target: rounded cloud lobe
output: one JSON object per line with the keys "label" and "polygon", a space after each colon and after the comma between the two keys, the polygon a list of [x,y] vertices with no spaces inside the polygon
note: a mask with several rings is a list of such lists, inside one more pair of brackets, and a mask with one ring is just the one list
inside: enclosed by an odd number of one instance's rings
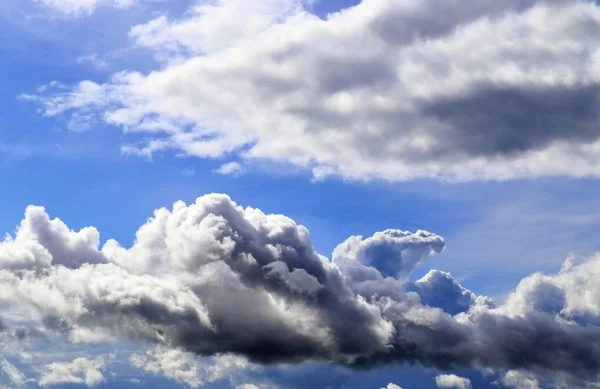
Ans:
{"label": "rounded cloud lobe", "polygon": [[460,389],[472,389],[471,383],[469,379],[450,374],[444,374],[436,376],[435,380],[436,384],[439,388]]}
{"label": "rounded cloud lobe", "polygon": [[[410,272],[416,264],[446,247],[443,238],[425,231],[386,230],[365,239],[354,236],[336,248],[332,261],[314,251],[308,230],[283,215],[267,215],[257,209],[240,207],[225,195],[213,194],[198,198],[194,204],[175,203],[172,209],[160,209],[137,231],[134,245],[127,249],[112,239],[99,248],[99,234],[92,226],[75,233],[58,219],[51,219],[42,207],[29,207],[13,239],[9,236],[0,245],[0,302],[27,311],[37,322],[80,343],[117,338],[154,343],[164,348],[162,353],[187,366],[177,353],[169,354],[169,348],[205,355],[233,354],[263,364],[321,361],[362,369],[393,363],[416,363],[443,369],[473,367],[549,374],[560,373],[563,380],[572,384],[596,380],[600,371],[600,308],[596,294],[600,259],[594,258],[580,264],[567,263],[560,273],[554,276],[535,274],[523,280],[505,304],[496,307],[491,300],[467,290],[446,273],[435,271],[413,283],[402,271]],[[163,371],[143,355],[131,361],[144,369]],[[375,268],[382,263],[385,274]],[[381,261],[388,254],[391,262]]]}
{"label": "rounded cloud lobe", "polygon": [[[148,143],[125,144],[122,151],[147,156],[168,148],[203,158],[217,158],[233,152],[243,161],[255,159],[289,163],[313,170],[316,179],[334,174],[349,179],[409,180],[424,177],[448,180],[505,179],[554,175],[598,176],[600,55],[600,7],[592,1],[544,0],[505,1],[427,0],[365,0],[356,6],[336,12],[323,19],[307,11],[307,5],[298,0],[247,1],[220,0],[210,4],[198,3],[177,21],[163,16],[131,29],[130,36],[136,44],[154,52],[160,60],[155,71],[145,74],[128,70],[116,74],[103,84],[83,80],[70,91],[24,96],[43,105],[46,114],[97,115],[107,123],[152,137]],[[249,22],[243,27],[230,23],[242,13]]]}

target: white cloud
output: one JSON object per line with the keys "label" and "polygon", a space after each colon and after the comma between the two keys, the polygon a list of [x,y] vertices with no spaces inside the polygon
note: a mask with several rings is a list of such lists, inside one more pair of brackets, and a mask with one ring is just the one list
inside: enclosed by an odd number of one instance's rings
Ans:
{"label": "white cloud", "polygon": [[518,389],[540,389],[539,383],[535,377],[535,376],[527,372],[521,371],[511,370],[506,372],[504,376],[501,381],[503,385],[509,388]]}
{"label": "white cloud", "polygon": [[390,383],[384,388],[380,388],[383,389],[402,389],[401,387],[395,384],[391,383]]}
{"label": "white cloud", "polygon": [[92,53],[92,54],[81,56],[77,59],[77,62],[82,63],[88,63],[93,66],[99,69],[103,69],[107,67],[109,65],[107,61],[102,58],[101,57],[98,53]]}
{"label": "white cloud", "polygon": [[[445,247],[442,237],[423,231],[386,230],[371,237],[352,237],[336,249],[331,261],[315,251],[308,230],[283,215],[267,215],[255,208],[242,208],[225,195],[213,194],[198,198],[193,204],[175,203],[171,209],[161,208],[137,231],[135,243],[127,249],[112,239],[100,247],[99,232],[91,226],[75,232],[59,219],[51,219],[42,207],[28,207],[16,234],[0,243],[0,305],[29,314],[28,330],[2,328],[0,339],[18,332],[26,339],[37,336],[39,326],[72,342],[86,343],[118,339],[155,344],[157,349],[131,356],[131,364],[151,373],[163,375],[193,387],[227,376],[231,370],[244,369],[244,363],[297,363],[317,360],[352,367],[368,368],[384,362],[417,363],[440,368],[449,367],[528,370],[537,376],[556,378],[569,385],[594,382],[600,369],[600,307],[598,303],[600,255],[582,263],[569,263],[555,276],[535,274],[523,280],[505,304],[497,307],[459,285],[448,273],[434,272],[418,282],[407,281],[406,272]],[[57,361],[41,369],[40,385],[62,382],[98,383],[102,380],[106,359],[79,359],[66,363]],[[467,385],[465,380],[440,375],[437,383]],[[215,363],[200,363],[194,355],[213,356]],[[414,286],[428,284],[423,290]]]}
{"label": "white cloud", "polygon": [[259,387],[253,384],[244,384],[240,385],[239,385],[234,389],[260,389]]}
{"label": "white cloud", "polygon": [[139,45],[160,51],[167,50],[172,54],[177,53],[181,50],[197,53],[212,52],[238,44],[243,40],[251,39],[281,21],[301,10],[304,0],[217,0],[215,1],[198,1],[190,9],[182,20],[171,21],[163,15],[145,24],[134,26],[130,32],[130,36]]}
{"label": "white cloud", "polygon": [[110,6],[120,8],[125,8],[136,4],[137,0],[33,0],[40,4],[56,11],[67,15],[76,16],[86,14],[90,14],[100,6]]}
{"label": "white cloud", "polygon": [[19,387],[24,386],[27,380],[26,376],[17,368],[7,360],[3,359],[0,363],[0,367],[2,371],[9,379],[14,386]]}
{"label": "white cloud", "polygon": [[[131,36],[138,44],[177,59],[146,74],[130,71],[116,73],[103,85],[85,81],[68,92],[31,97],[43,104],[48,116],[75,111],[95,112],[102,120],[128,130],[147,133],[153,138],[148,145],[127,145],[125,149],[147,155],[172,147],[192,156],[215,158],[235,152],[243,159],[265,159],[313,169],[316,179],[335,173],[349,179],[407,180],[424,177],[453,180],[504,179],[553,175],[600,176],[597,95],[600,85],[600,6],[588,1],[547,0],[505,1],[450,1],[364,0],[361,4],[321,19],[304,10],[299,0],[240,1],[224,0],[209,4],[199,3],[178,21],[161,17],[131,30]],[[250,23],[238,23],[241,13]]]}
{"label": "white cloud", "polygon": [[461,377],[451,374],[443,374],[435,377],[436,384],[439,388],[458,389],[470,389],[472,388],[470,380],[467,378]]}
{"label": "white cloud", "polygon": [[106,363],[103,357],[99,357],[92,359],[83,357],[75,359],[71,362],[55,362],[45,366],[40,369],[40,373],[39,386],[49,386],[61,384],[84,384],[90,387],[102,383],[105,379],[102,373],[106,365]]}
{"label": "white cloud", "polygon": [[526,316],[532,312],[543,312],[551,315],[555,315],[585,324],[591,320],[596,324],[596,318],[600,313],[600,286],[596,281],[600,275],[600,253],[581,263],[573,263],[571,259],[567,260],[559,273],[555,275],[548,275],[536,273],[524,278],[508,298],[506,304],[501,308],[504,313],[511,316]]}
{"label": "white cloud", "polygon": [[244,359],[233,356],[224,355],[213,358],[213,361],[200,361],[196,355],[177,349],[169,349],[162,347],[157,347],[156,349],[147,351],[144,355],[138,353],[130,355],[130,364],[136,368],[155,374],[164,376],[191,388],[198,388],[221,379],[229,375],[232,370],[239,370],[248,369],[249,365]]}
{"label": "white cloud", "polygon": [[243,167],[237,162],[231,162],[224,164],[214,171],[217,173],[223,175],[233,175],[238,174],[243,171]]}

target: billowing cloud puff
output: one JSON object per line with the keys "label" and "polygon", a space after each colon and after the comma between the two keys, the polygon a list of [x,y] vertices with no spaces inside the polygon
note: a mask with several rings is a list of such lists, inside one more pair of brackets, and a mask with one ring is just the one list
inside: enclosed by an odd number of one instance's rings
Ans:
{"label": "billowing cloud puff", "polygon": [[460,377],[452,374],[443,374],[436,376],[435,380],[436,384],[439,388],[458,389],[470,389],[472,388],[470,380],[467,378]]}
{"label": "billowing cloud puff", "polygon": [[389,383],[385,388],[380,388],[383,389],[402,389],[401,387],[393,383]]}
{"label": "billowing cloud puff", "polygon": [[512,370],[507,372],[504,376],[501,381],[503,385],[509,388],[520,389],[540,389],[539,383],[535,377],[535,376],[530,373],[519,371]]}
{"label": "billowing cloud puff", "polygon": [[532,312],[542,312],[584,325],[599,324],[598,319],[600,312],[600,287],[596,281],[600,275],[600,256],[596,256],[587,261],[579,264],[573,264],[569,259],[557,275],[545,275],[537,273],[522,280],[508,299],[502,310],[508,315],[524,316]]}
{"label": "billowing cloud puff", "polygon": [[[161,346],[154,352],[133,356],[131,362],[141,369],[167,375],[193,386],[209,380],[214,371],[201,369],[192,363],[191,354],[242,358],[253,363],[323,361],[353,368],[365,368],[394,363],[416,363],[441,369],[468,367],[534,372],[538,374],[561,374],[561,380],[572,385],[596,380],[600,372],[600,315],[596,295],[600,257],[579,264],[567,263],[558,275],[533,275],[523,280],[505,304],[496,307],[489,299],[473,294],[445,273],[434,270],[416,283],[407,279],[409,269],[445,247],[444,239],[432,233],[387,230],[367,239],[352,237],[335,249],[332,261],[314,251],[308,230],[283,215],[267,215],[257,209],[240,207],[225,195],[213,194],[199,198],[191,206],[177,201],[171,209],[160,209],[137,231],[134,245],[128,249],[111,239],[99,248],[99,233],[91,226],[74,232],[58,219],[51,219],[41,207],[29,207],[14,237],[8,237],[0,245],[0,302],[13,309],[27,310],[34,323],[75,342],[93,342],[103,339],[143,340]],[[51,378],[64,371],[79,380],[100,380],[98,374],[85,375],[81,360],[68,368],[57,365],[46,372]],[[169,366],[184,367],[174,374]]]}
{"label": "billowing cloud puff", "polygon": [[[177,21],[163,16],[131,29],[130,36],[136,44],[154,52],[162,60],[155,70],[145,74],[134,71],[118,72],[103,84],[84,80],[69,91],[46,91],[44,95],[25,96],[42,104],[48,116],[70,113],[99,117],[107,123],[150,136],[148,143],[124,145],[123,151],[149,156],[160,150],[173,149],[208,159],[233,152],[243,159],[278,161],[312,169],[317,179],[334,173],[349,179],[407,180],[422,177],[450,180],[501,179],[555,175],[600,176],[599,156],[600,8],[594,1],[574,0],[471,1],[467,0],[365,0],[353,7],[318,18],[302,0],[221,0],[209,3],[199,2]],[[248,23],[236,23],[241,13]]]}
{"label": "billowing cloud puff", "polygon": [[40,374],[39,385],[43,387],[61,384],[86,384],[88,387],[97,385],[105,380],[102,371],[106,367],[106,362],[103,357],[99,357],[92,359],[82,357],[76,359],[71,362],[55,362],[45,366],[41,369]]}
{"label": "billowing cloud puff", "polygon": [[445,247],[445,242],[440,236],[420,230],[415,233],[397,230],[388,230],[381,232],[377,232],[373,236],[363,240],[362,236],[354,236],[337,246],[333,254],[333,261],[357,261],[362,265],[375,268],[385,277],[390,277],[406,279],[419,264],[432,254],[441,252]]}
{"label": "billowing cloud puff", "polygon": [[458,283],[450,274],[437,270],[431,270],[421,279],[413,283],[407,283],[405,288],[409,291],[413,291],[417,293],[424,304],[434,307],[438,307],[451,314],[456,314],[467,311],[474,306],[484,306],[490,308],[494,306],[494,302],[487,296],[478,296]]}
{"label": "billowing cloud puff", "polygon": [[150,373],[164,376],[184,385],[191,388],[203,387],[207,384],[221,379],[233,369],[249,369],[248,364],[244,359],[233,356],[224,355],[216,357],[209,363],[204,363],[198,360],[195,355],[183,351],[178,349],[170,349],[158,346],[155,350],[150,350],[143,354],[139,353],[132,354],[130,357],[130,364],[134,367]]}

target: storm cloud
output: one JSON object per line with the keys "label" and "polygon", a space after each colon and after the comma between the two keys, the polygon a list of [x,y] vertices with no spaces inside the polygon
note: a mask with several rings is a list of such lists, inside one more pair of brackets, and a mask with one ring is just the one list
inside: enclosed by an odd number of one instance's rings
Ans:
{"label": "storm cloud", "polygon": [[593,382],[600,372],[600,306],[596,294],[599,289],[600,257],[579,264],[567,263],[556,276],[535,274],[523,280],[504,304],[497,306],[487,297],[477,295],[462,286],[448,274],[436,270],[414,283],[402,270],[411,269],[445,248],[444,238],[427,231],[386,230],[366,239],[355,235],[339,245],[330,260],[315,251],[308,230],[284,215],[268,215],[255,208],[241,208],[226,195],[212,194],[198,198],[194,204],[175,203],[172,209],[161,208],[137,231],[135,243],[129,249],[110,239],[99,249],[99,232],[91,226],[76,233],[58,219],[51,219],[42,207],[29,207],[14,237],[8,237],[0,245],[0,302],[28,312],[39,324],[76,342],[94,342],[101,338],[153,342],[168,354],[169,347],[201,355],[233,354],[263,364],[322,361],[360,370],[387,364],[416,364],[444,369],[468,367],[521,371],[559,372],[575,383]]}

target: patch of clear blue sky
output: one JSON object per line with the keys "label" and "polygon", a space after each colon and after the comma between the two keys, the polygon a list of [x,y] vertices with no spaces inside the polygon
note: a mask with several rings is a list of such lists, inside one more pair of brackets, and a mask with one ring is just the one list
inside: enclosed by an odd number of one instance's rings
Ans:
{"label": "patch of clear blue sky", "polygon": [[338,10],[348,8],[360,3],[360,0],[316,0],[313,7],[313,12],[323,17],[330,13],[334,12]]}

